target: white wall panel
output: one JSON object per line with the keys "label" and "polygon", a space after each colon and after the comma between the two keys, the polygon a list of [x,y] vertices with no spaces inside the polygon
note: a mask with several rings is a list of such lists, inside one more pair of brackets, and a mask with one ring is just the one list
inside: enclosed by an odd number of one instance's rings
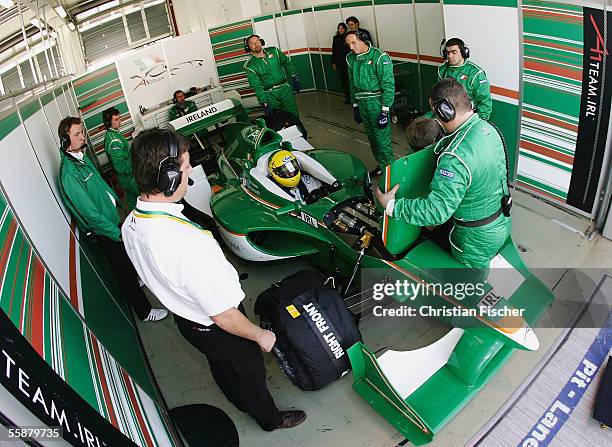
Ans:
{"label": "white wall panel", "polygon": [[265,40],[267,46],[275,46],[280,48],[280,43],[277,36],[276,30],[275,23],[274,19],[265,20],[253,23],[254,33],[258,35]]}
{"label": "white wall panel", "polygon": [[343,21],[341,14],[340,9],[316,11],[314,13],[317,35],[321,48],[326,48],[331,51],[333,37],[336,32],[338,23]]}
{"label": "white wall panel", "polygon": [[[68,259],[69,237],[69,227],[43,175],[27,136],[24,127],[20,126],[13,131],[0,141],[0,154],[5,159],[10,159],[11,163],[0,163],[0,179],[13,208],[21,223],[49,269],[54,275],[66,294],[69,295],[69,264]],[[40,116],[31,121],[32,129],[37,128],[42,131],[44,127]]]}
{"label": "white wall panel", "polygon": [[61,88],[56,90],[56,101],[62,117],[70,116],[72,113],[71,109],[68,104],[69,104],[67,98],[66,99],[66,94]]}
{"label": "white wall panel", "polygon": [[57,134],[57,128],[62,118],[64,118],[60,114],[59,107],[54,99],[47,104],[43,106],[43,109],[50,128],[52,129],[52,137],[54,141],[56,148],[59,148],[59,138]]}
{"label": "white wall panel", "polygon": [[290,48],[288,38],[288,34],[287,30],[285,26],[285,19],[281,16],[274,18],[274,22],[276,29],[276,33],[279,43],[278,47],[283,51],[288,51]]}
{"label": "white wall panel", "polygon": [[[444,17],[441,4],[417,3],[415,7],[417,22],[419,53],[425,56],[439,58],[441,57],[439,51],[440,43],[444,37]],[[422,63],[431,63],[432,61],[423,60]]]}
{"label": "white wall panel", "polygon": [[[519,36],[518,19],[518,12],[517,8],[464,5],[444,5],[444,14],[447,38],[460,37],[470,48],[473,62],[481,66],[486,72],[492,86],[496,86],[517,91],[519,90],[519,47],[521,40]],[[477,27],[475,17],[477,17]]]}
{"label": "white wall panel", "polygon": [[28,137],[45,176],[56,198],[66,221],[66,226],[70,221],[70,216],[62,201],[59,186],[59,174],[60,154],[58,145],[53,137],[53,133],[48,124],[42,108],[35,113],[24,122],[26,133]]}
{"label": "white wall panel", "polygon": [[[378,33],[378,37],[377,46],[385,51],[395,53],[401,53],[414,55],[414,61],[416,62],[417,47],[413,8],[413,4],[406,4],[402,5],[376,5],[376,18]],[[392,53],[392,57],[402,57],[400,56]]]}
{"label": "white wall panel", "polygon": [[66,85],[63,88],[66,93],[66,98],[70,112],[71,116],[78,116],[78,107],[75,95],[73,90],[71,86]]}
{"label": "white wall panel", "polygon": [[291,14],[293,15],[283,16],[284,26],[288,41],[288,49],[293,50],[300,50],[308,47],[306,32],[304,22],[303,14]]}
{"label": "white wall panel", "polygon": [[316,30],[314,12],[310,11],[310,12],[303,13],[305,32],[307,44],[308,48],[319,48],[319,43]]}

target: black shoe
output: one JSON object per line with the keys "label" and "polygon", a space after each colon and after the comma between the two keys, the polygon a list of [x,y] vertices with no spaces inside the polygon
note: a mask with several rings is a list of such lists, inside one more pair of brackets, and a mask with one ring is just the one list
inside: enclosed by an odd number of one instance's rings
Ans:
{"label": "black shoe", "polygon": [[376,168],[371,171],[370,172],[369,174],[371,178],[377,177],[381,175],[382,175],[382,173],[380,167],[381,166],[376,166]]}
{"label": "black shoe", "polygon": [[306,412],[299,410],[295,410],[293,411],[281,411],[282,419],[282,423],[276,428],[282,429],[287,428],[291,428],[295,427],[300,424],[306,420]]}

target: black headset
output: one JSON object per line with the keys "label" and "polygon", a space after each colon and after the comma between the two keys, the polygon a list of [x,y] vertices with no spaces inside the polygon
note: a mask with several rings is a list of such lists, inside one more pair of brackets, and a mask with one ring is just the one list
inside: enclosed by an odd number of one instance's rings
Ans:
{"label": "black headset", "polygon": [[[452,38],[448,41],[456,41],[460,51],[460,53],[463,59],[468,59],[470,56],[470,50],[461,39],[457,38]],[[448,57],[448,50],[446,50],[446,46],[447,40],[443,38],[440,45],[440,55],[446,60]]]}
{"label": "black headset", "polygon": [[259,40],[262,47],[265,46],[265,40],[260,37],[260,36],[256,34],[253,34],[248,37],[244,39],[243,44],[244,42],[244,48],[246,53],[250,53],[250,49],[248,45],[248,41],[253,37],[257,37]]}
{"label": "black headset", "polygon": [[[61,132],[59,136],[60,140],[60,147],[63,152],[66,152],[70,147],[71,143],[71,139],[68,133],[69,128],[68,130],[64,125],[64,128],[60,130]],[[66,120],[70,117],[66,117],[62,121]]]}
{"label": "black headset", "polygon": [[179,142],[175,135],[169,131],[164,133],[166,145],[168,149],[168,155],[160,162],[158,171],[157,186],[160,191],[163,192],[164,196],[169,197],[174,194],[181,182],[182,172],[179,165],[177,162],[179,147]]}
{"label": "black headset", "polygon": [[443,96],[438,93],[437,83],[433,88],[431,96],[432,100],[432,107],[437,116],[442,122],[447,123],[455,119],[456,115],[456,111],[454,106],[451,101],[447,98]]}
{"label": "black headset", "polygon": [[71,143],[70,135],[69,137],[68,133],[62,133],[60,137],[60,145],[63,151],[67,151],[70,147]]}

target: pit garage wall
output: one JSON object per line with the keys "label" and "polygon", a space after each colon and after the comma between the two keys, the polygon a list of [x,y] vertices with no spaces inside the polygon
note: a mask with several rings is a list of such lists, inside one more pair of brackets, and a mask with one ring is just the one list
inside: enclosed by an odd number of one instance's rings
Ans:
{"label": "pit garage wall", "polygon": [[608,27],[605,23],[603,7],[594,5],[590,7],[532,0],[525,0],[522,5],[523,27],[523,103],[521,119],[520,150],[518,173],[519,185],[549,200],[587,215],[593,215],[597,210],[602,182],[602,164],[605,157],[609,120],[611,83],[609,74],[612,67],[609,56],[610,26],[612,15],[608,12]]}
{"label": "pit garage wall", "polygon": [[469,47],[472,61],[484,69],[490,82],[493,105],[491,120],[502,132],[507,145],[511,173],[516,171],[516,153],[519,117],[520,65],[521,56],[520,47],[521,37],[519,31],[519,11],[515,0],[444,0],[444,20],[447,37],[461,37]]}
{"label": "pit garage wall", "polygon": [[[2,363],[1,384],[46,424],[64,426],[66,439],[75,445],[86,445],[79,427],[85,426],[106,445],[168,446],[177,444],[169,430],[170,426],[158,401],[156,390],[138,343],[136,331],[127,315],[129,311],[115,284],[106,276],[108,266],[95,249],[71,229],[69,217],[61,201],[58,188],[59,154],[56,127],[61,117],[78,113],[74,93],[69,84],[19,105],[0,116],[0,149],[11,162],[0,164],[0,273],[2,277],[0,288]],[[16,343],[8,340],[23,342],[21,348],[15,352]]]}
{"label": "pit garage wall", "polygon": [[[351,15],[358,16],[362,26],[370,31],[377,46],[388,52],[394,60],[397,88],[422,110],[427,109],[426,99],[430,86],[437,80],[437,67],[441,62],[439,44],[443,37],[462,37],[471,48],[472,60],[485,70],[490,81],[493,103],[492,121],[502,132],[508,148],[511,177],[518,187],[585,215],[593,216],[597,210],[599,193],[603,185],[601,165],[609,156],[605,151],[610,103],[610,76],[605,76],[603,65],[608,63],[605,56],[593,80],[586,72],[591,57],[603,57],[607,50],[603,43],[604,24],[602,11],[572,4],[539,0],[411,0],[348,1],[325,4],[321,1],[295,0],[289,3],[295,10],[283,14],[302,14],[315,89],[341,94],[339,78],[331,67],[331,43],[337,24]],[[284,27],[287,36],[303,33],[299,27]],[[273,27],[256,27],[268,40]],[[309,77],[308,66],[302,66],[300,74]],[[284,41],[277,39],[283,50],[295,48],[283,47]],[[598,112],[589,114],[594,106]]]}

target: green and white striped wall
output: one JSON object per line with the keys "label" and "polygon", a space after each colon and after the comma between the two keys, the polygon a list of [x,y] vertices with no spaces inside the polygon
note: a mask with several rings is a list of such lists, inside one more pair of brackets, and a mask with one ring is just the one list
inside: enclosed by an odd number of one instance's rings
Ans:
{"label": "green and white striped wall", "polygon": [[518,175],[518,185],[563,204],[567,198],[571,177],[578,131],[582,80],[583,36],[583,20],[582,7],[551,2],[525,0],[522,7],[523,23],[523,50],[524,54],[523,89]]}
{"label": "green and white striped wall", "polygon": [[137,337],[125,300],[107,274],[108,264],[91,245],[78,235],[60,198],[58,189],[59,153],[56,128],[62,116],[77,114],[72,87],[68,84],[37,98],[33,98],[4,113],[0,118],[0,148],[11,161],[0,165],[0,308],[37,353],[67,385],[71,388],[96,412],[135,444],[143,446],[170,446],[176,444]]}
{"label": "green and white striped wall", "polygon": [[232,90],[237,90],[243,98],[252,97],[254,93],[247,81],[242,67],[248,57],[244,49],[243,39],[253,34],[252,20],[248,20],[209,29],[209,33],[221,86],[225,92]]}

